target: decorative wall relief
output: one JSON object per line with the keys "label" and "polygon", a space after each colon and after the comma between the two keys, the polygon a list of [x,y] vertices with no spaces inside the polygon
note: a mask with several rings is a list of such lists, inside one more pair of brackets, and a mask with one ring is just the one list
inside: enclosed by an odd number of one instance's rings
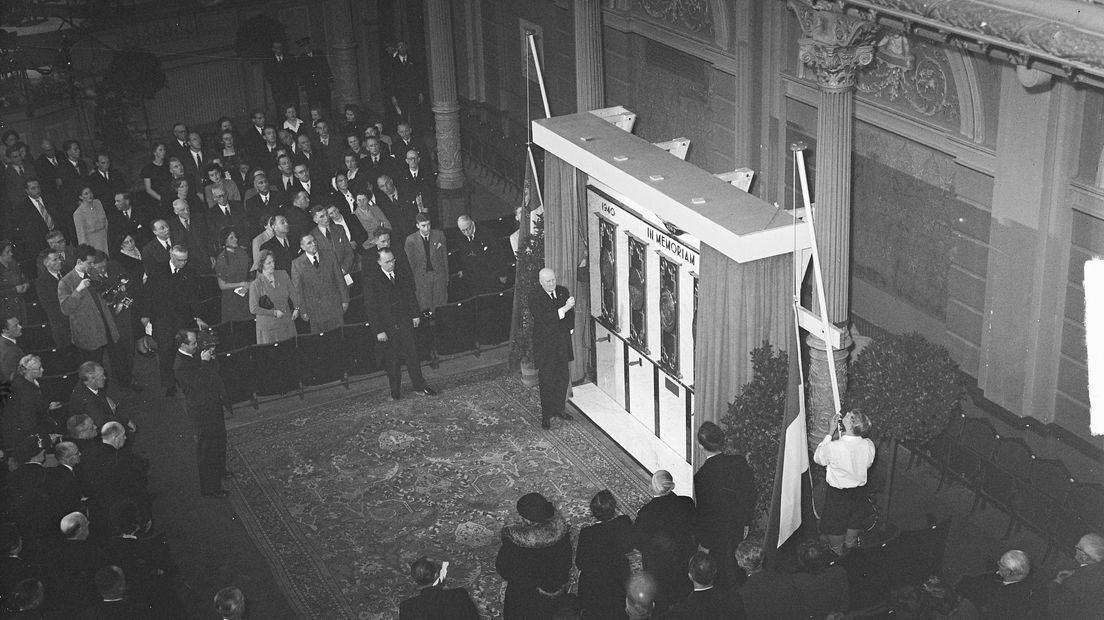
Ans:
{"label": "decorative wall relief", "polygon": [[679,363],[679,265],[660,255],[660,292],[659,309],[661,333],[660,338],[660,365],[676,377],[680,376]]}
{"label": "decorative wall relief", "polygon": [[628,239],[629,271],[628,279],[629,299],[629,315],[630,329],[629,342],[647,354],[651,354],[648,347],[647,320],[647,270],[646,243],[630,235]]}
{"label": "decorative wall relief", "polygon": [[700,36],[712,39],[714,27],[714,18],[709,0],[634,0],[634,8],[650,17],[682,30],[686,30]]}
{"label": "decorative wall relief", "polygon": [[959,101],[953,75],[943,49],[922,40],[893,33],[886,35],[878,44],[874,62],[858,75],[856,86],[859,95],[875,100],[905,114],[956,132],[960,129]]}
{"label": "decorative wall relief", "polygon": [[618,311],[617,266],[616,225],[599,217],[599,234],[600,252],[599,263],[601,298],[601,313],[599,319],[609,327],[612,331],[619,332]]}

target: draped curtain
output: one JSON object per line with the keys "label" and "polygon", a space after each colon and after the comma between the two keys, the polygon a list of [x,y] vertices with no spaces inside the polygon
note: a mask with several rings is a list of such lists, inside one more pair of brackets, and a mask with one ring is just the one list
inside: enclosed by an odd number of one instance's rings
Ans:
{"label": "draped curtain", "polygon": [[[699,424],[708,420],[719,424],[739,390],[752,379],[751,351],[766,341],[778,349],[789,350],[793,321],[792,299],[793,265],[791,254],[784,254],[744,264],[738,263],[712,247],[701,244],[701,262],[695,354],[695,412]],[[695,442],[695,462],[699,464]]]}
{"label": "draped curtain", "polygon": [[566,286],[575,298],[574,360],[570,368],[572,382],[585,378],[592,344],[588,338],[590,307],[588,283],[577,281],[576,275],[581,259],[586,257],[587,249],[585,186],[585,175],[577,172],[576,168],[550,153],[546,152],[544,157],[545,167],[544,186],[545,264],[556,272],[558,284]]}

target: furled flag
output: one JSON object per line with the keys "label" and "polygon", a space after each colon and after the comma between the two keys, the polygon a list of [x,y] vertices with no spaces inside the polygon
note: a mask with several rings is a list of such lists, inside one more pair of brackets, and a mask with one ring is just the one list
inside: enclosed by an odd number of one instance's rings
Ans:
{"label": "furled flag", "polygon": [[804,386],[800,363],[801,352],[797,336],[796,317],[788,354],[789,372],[776,471],[764,551],[771,557],[775,549],[782,546],[802,524],[802,477],[809,467],[806,433],[806,420]]}

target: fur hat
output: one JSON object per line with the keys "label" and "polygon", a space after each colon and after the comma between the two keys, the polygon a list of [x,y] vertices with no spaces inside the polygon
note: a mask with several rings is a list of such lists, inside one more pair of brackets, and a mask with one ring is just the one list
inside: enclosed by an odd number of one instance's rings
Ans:
{"label": "fur hat", "polygon": [[555,509],[553,504],[546,499],[543,495],[534,492],[526,494],[519,499],[517,503],[517,512],[524,518],[532,522],[539,523],[546,521],[555,515]]}

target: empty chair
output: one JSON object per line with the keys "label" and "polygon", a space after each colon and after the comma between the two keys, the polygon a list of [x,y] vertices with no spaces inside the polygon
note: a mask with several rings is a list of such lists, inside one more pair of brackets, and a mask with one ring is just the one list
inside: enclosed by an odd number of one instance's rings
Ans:
{"label": "empty chair", "polygon": [[949,445],[946,467],[937,490],[941,489],[949,474],[953,474],[963,480],[976,492],[982,477],[982,462],[991,458],[995,452],[999,438],[992,425],[987,419],[968,417],[963,422],[963,428],[958,440]]}
{"label": "empty chair", "polygon": [[439,355],[449,355],[474,350],[478,331],[477,323],[485,319],[476,313],[476,304],[466,301],[438,307],[435,313],[435,319],[433,327],[435,344]]}
{"label": "empty chair", "polygon": [[1015,514],[1022,489],[1027,486],[1027,478],[1031,462],[1034,456],[1031,450],[1023,439],[1016,437],[999,438],[995,454],[991,460],[982,460],[982,480],[972,510],[981,502],[993,503],[1009,514],[1010,519],[1006,537],[1016,520]]}
{"label": "empty chair", "polygon": [[1022,490],[1017,509],[1018,522],[1017,527],[1026,525],[1047,540],[1047,549],[1043,559],[1045,561],[1054,547],[1056,536],[1055,518],[1060,507],[1066,504],[1074,481],[1065,465],[1059,460],[1034,458],[1028,469],[1028,483]]}
{"label": "empty chair", "polygon": [[355,323],[342,326],[342,338],[344,345],[342,352],[345,371],[349,376],[357,376],[369,374],[381,368],[376,356],[376,334],[367,323]]}
{"label": "empty chair", "polygon": [[345,357],[339,352],[344,345],[341,336],[341,329],[315,334],[302,334],[296,337],[296,347],[298,351],[299,363],[299,381],[306,386],[320,385],[336,381],[342,378],[344,373],[342,362]]}
{"label": "empty chair", "polygon": [[480,296],[475,299],[475,312],[478,317],[476,338],[480,346],[491,346],[499,344],[508,340],[510,335],[512,313],[513,309],[513,290]]}
{"label": "empty chair", "polygon": [[219,373],[225,387],[229,401],[234,404],[242,403],[254,399],[256,371],[251,352],[251,347],[243,347],[238,349],[217,353],[218,367]]}
{"label": "empty chair", "polygon": [[299,388],[299,380],[297,366],[298,362],[297,358],[296,341],[292,339],[281,342],[252,346],[252,359],[256,368],[255,393],[259,396],[271,396],[283,394]]}

